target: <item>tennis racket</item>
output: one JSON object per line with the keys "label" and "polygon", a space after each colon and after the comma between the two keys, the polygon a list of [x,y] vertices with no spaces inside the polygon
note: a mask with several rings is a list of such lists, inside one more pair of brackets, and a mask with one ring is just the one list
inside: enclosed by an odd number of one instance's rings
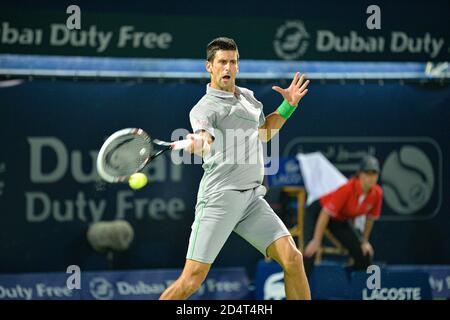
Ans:
{"label": "tennis racket", "polygon": [[[109,136],[100,149],[97,159],[97,171],[101,178],[109,183],[126,182],[132,174],[140,171],[153,160],[168,150],[179,150],[183,149],[191,144],[192,140],[181,140],[173,142],[167,142],[156,139],[152,139],[148,133],[141,129],[137,128],[127,128],[118,131]],[[155,145],[162,148],[156,151]]]}

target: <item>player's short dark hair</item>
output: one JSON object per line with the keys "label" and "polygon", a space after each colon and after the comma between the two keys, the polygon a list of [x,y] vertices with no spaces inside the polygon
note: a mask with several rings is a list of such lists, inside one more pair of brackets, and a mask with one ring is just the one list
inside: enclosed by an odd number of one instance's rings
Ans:
{"label": "player's short dark hair", "polygon": [[[211,41],[207,46],[206,54],[207,56],[207,61],[211,62],[214,60],[215,54],[218,50],[225,50],[238,51],[237,45],[233,39],[225,37],[220,37]],[[239,54],[238,52],[238,56],[239,58]]]}

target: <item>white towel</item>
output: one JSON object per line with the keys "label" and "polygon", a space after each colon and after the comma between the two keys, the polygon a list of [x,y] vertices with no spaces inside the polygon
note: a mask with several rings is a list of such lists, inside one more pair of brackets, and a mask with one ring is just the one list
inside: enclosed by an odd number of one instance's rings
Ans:
{"label": "white towel", "polygon": [[298,154],[297,159],[299,162],[304,182],[305,188],[307,192],[307,200],[306,205],[308,206],[313,202],[322,196],[336,189],[347,182],[347,178],[320,152],[313,152],[315,153],[303,154]]}

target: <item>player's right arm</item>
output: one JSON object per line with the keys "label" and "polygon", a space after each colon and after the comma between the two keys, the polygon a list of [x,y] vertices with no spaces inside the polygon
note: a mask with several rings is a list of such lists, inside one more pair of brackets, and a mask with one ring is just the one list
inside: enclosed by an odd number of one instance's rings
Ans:
{"label": "player's right arm", "polygon": [[201,157],[203,157],[209,153],[211,148],[211,144],[213,143],[214,139],[211,135],[210,133],[205,130],[200,130],[196,133],[192,134],[188,134],[185,139],[190,139],[192,142],[189,146],[185,148],[185,150],[191,153],[193,153]]}
{"label": "player's right arm", "polygon": [[189,139],[193,142],[184,150],[202,157],[203,157],[209,153],[212,142],[213,144],[215,133],[215,128],[214,124],[216,121],[216,108],[209,102],[208,98],[203,97],[189,113],[189,117],[193,133],[187,135],[185,139]]}

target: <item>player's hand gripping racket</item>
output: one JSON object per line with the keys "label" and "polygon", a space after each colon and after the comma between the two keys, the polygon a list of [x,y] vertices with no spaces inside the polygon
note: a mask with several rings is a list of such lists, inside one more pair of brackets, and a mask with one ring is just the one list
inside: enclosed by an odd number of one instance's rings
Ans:
{"label": "player's hand gripping racket", "polygon": [[[100,149],[97,159],[97,171],[101,178],[110,183],[122,182],[126,182],[132,174],[141,171],[144,167],[161,154],[169,150],[180,150],[185,148],[191,144],[192,140],[181,140],[173,142],[167,142],[156,139],[152,139],[144,130],[137,128],[126,128],[118,131],[109,136]],[[155,146],[159,146],[163,148],[154,152]]]}

